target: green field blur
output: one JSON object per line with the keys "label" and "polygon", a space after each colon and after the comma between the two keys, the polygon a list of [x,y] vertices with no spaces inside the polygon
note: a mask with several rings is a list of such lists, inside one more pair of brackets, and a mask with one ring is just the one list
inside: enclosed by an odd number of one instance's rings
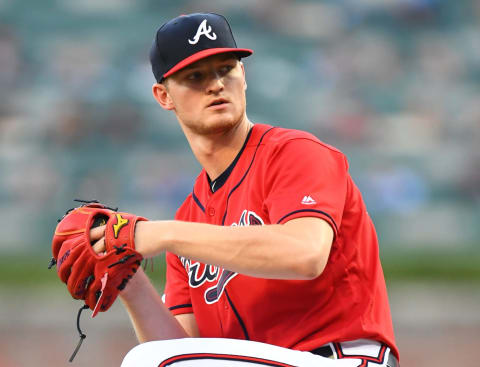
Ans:
{"label": "green field blur", "polygon": [[[480,253],[476,252],[459,254],[451,253],[410,252],[405,254],[398,253],[382,256],[382,265],[387,283],[402,282],[432,282],[445,283],[463,282],[480,283]],[[59,289],[63,287],[56,274],[55,267],[50,270],[46,269],[50,258],[50,253],[33,253],[28,255],[5,256],[0,259],[0,287],[32,287],[45,285],[58,287]],[[146,272],[159,289],[163,289],[165,278],[165,264],[164,255],[154,259],[153,264],[150,262],[143,265]]]}

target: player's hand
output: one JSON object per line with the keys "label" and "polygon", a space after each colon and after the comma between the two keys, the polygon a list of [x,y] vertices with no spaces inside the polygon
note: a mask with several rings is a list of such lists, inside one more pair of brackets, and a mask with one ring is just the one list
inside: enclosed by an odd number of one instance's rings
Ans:
{"label": "player's hand", "polygon": [[[93,250],[98,254],[101,255],[106,252],[105,238],[105,234],[106,224],[101,226],[91,228],[90,233],[90,238],[92,245]],[[142,246],[143,241],[145,241],[145,236],[139,235],[138,227],[142,227],[143,222],[138,222],[135,228],[135,233],[134,237],[135,243],[137,248]],[[140,246],[138,245],[140,242]]]}
{"label": "player's hand", "polygon": [[124,289],[127,283],[135,274],[143,258],[141,254],[135,250],[134,234],[136,223],[148,220],[133,214],[115,211],[97,202],[86,202],[81,206],[68,211],[58,224],[52,240],[52,252],[53,258],[50,264],[56,264],[58,276],[64,282],[73,298],[84,300],[87,306],[94,311],[92,317],[99,311],[106,311],[113,303],[119,292]]}

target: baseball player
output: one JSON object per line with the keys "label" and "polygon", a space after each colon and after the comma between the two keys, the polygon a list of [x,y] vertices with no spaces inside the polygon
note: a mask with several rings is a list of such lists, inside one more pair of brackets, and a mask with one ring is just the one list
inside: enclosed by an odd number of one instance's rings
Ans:
{"label": "baseball player", "polygon": [[[134,248],[132,258],[150,258],[166,252],[167,281],[163,300],[140,267],[121,281],[119,295],[128,312],[140,344],[127,354],[121,366],[382,366],[397,367],[399,355],[395,342],[385,283],[380,261],[376,233],[360,193],[349,174],[347,159],[340,151],[305,132],[251,122],[246,115],[246,95],[245,68],[240,60],[254,51],[237,47],[227,20],[221,14],[197,13],[174,18],[157,30],[149,56],[156,81],[152,89],[154,98],[162,108],[175,114],[195,156],[203,168],[197,178],[192,191],[171,221],[135,220],[129,230],[131,238],[125,248],[109,244],[128,222],[126,214],[112,214],[112,224],[91,229],[90,236],[97,254],[114,247],[117,255],[129,247]],[[126,256],[102,268],[101,290],[93,297],[82,295],[90,308],[108,309],[105,294],[108,269],[121,267],[131,257]],[[88,289],[90,278],[79,277],[84,280],[68,286],[71,292]],[[54,257],[63,260],[70,257],[70,252],[60,250]]]}

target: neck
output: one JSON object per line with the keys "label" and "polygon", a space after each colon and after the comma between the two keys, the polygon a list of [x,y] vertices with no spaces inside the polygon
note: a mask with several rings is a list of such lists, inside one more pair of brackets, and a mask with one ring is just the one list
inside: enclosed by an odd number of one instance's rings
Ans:
{"label": "neck", "polygon": [[188,131],[184,130],[185,135],[196,158],[206,171],[211,180],[215,180],[230,164],[233,161],[243,145],[250,129],[253,125],[245,115],[241,122],[235,126],[227,130],[218,133],[207,135],[198,135]]}

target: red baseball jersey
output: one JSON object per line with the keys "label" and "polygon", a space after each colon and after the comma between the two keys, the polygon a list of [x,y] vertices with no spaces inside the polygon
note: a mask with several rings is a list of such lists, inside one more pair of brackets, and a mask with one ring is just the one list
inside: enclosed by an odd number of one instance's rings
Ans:
{"label": "red baseball jersey", "polygon": [[231,226],[281,224],[298,217],[318,217],[330,223],[335,235],[327,265],[320,276],[312,280],[282,280],[255,278],[167,253],[167,279],[165,291],[165,303],[174,315],[193,312],[202,337],[219,337],[254,340],[293,349],[309,351],[330,342],[369,339],[385,342],[398,357],[383,273],[380,262],[376,233],[359,191],[349,174],[346,157],[339,151],[306,132],[256,124],[252,129],[235,161],[220,177],[222,182],[211,182],[204,170],[198,176],[193,191],[177,211],[176,220]]}

